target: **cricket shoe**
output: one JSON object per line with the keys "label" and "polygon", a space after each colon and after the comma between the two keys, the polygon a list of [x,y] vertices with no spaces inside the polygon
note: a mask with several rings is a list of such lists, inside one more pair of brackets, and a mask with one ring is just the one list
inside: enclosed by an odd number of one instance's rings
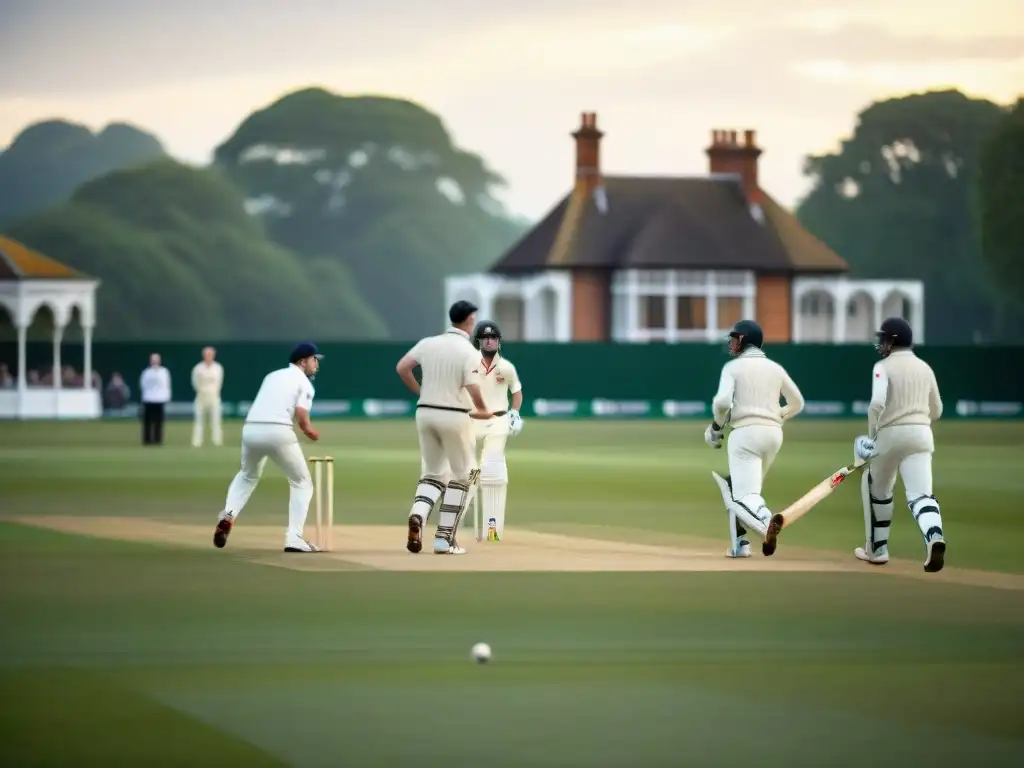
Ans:
{"label": "cricket shoe", "polygon": [[412,553],[419,553],[422,549],[422,519],[417,515],[411,515],[408,520],[408,531],[407,550]]}
{"label": "cricket shoe", "polygon": [[774,554],[776,550],[778,537],[784,525],[784,519],[781,514],[777,513],[773,515],[768,523],[765,538],[762,544],[762,552],[764,556],[770,556]]}
{"label": "cricket shoe", "polygon": [[940,534],[931,538],[926,545],[927,549],[926,559],[924,563],[924,572],[934,573],[942,570],[944,563],[944,559],[946,548],[946,543]]}
{"label": "cricket shoe", "polygon": [[284,548],[284,552],[289,553],[314,553],[321,550],[315,545],[298,536],[290,535],[286,537],[286,543]]}
{"label": "cricket shoe", "polygon": [[[889,556],[887,547],[882,547],[878,552],[870,552],[865,544],[865,547],[857,547],[854,551],[855,557],[858,559],[874,565],[886,565],[889,561]],[[925,569],[927,570],[928,566],[926,562]]]}
{"label": "cricket shoe", "polygon": [[218,522],[215,528],[213,539],[214,546],[217,548],[225,548],[233,523],[234,515],[230,513],[226,513]]}
{"label": "cricket shoe", "polygon": [[433,543],[433,550],[435,554],[440,554],[461,555],[466,553],[465,549],[458,545],[456,541],[450,542],[443,538],[436,538]]}
{"label": "cricket shoe", "polygon": [[747,558],[751,557],[751,551],[749,541],[741,540],[738,547],[735,549],[729,548],[726,552],[726,556],[732,558]]}

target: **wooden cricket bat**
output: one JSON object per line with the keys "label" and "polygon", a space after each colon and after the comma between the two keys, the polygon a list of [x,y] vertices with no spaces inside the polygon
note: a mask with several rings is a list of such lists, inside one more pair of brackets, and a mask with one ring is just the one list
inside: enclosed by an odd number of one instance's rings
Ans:
{"label": "wooden cricket bat", "polygon": [[850,476],[865,466],[867,462],[857,458],[853,464],[841,468],[825,479],[780,513],[787,527],[804,515],[826,498],[842,483]]}

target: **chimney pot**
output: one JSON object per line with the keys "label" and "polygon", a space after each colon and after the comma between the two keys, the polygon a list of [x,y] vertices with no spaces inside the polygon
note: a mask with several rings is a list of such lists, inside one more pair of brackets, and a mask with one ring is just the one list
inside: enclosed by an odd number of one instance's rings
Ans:
{"label": "chimney pot", "polygon": [[755,147],[755,131],[749,129],[745,131],[745,145],[748,147]]}
{"label": "chimney pot", "polygon": [[737,130],[730,130],[729,142],[731,146],[736,146],[738,142],[737,141]]}

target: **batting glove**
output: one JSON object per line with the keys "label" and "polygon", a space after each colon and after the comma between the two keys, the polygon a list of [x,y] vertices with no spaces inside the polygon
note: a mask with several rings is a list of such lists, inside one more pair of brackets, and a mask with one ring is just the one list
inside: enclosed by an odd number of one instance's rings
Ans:
{"label": "batting glove", "polygon": [[513,409],[508,412],[510,434],[514,436],[519,434],[523,427],[523,420],[518,411]]}
{"label": "batting glove", "polygon": [[716,424],[712,423],[705,429],[704,439],[708,445],[715,449],[720,449],[723,441],[724,433],[722,429]]}
{"label": "batting glove", "polygon": [[854,442],[854,453],[857,460],[869,461],[877,455],[874,440],[867,436],[858,436]]}

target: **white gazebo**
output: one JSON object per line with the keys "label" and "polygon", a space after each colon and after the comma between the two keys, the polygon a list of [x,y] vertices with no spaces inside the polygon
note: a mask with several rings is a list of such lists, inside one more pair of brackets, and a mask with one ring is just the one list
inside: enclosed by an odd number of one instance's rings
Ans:
{"label": "white gazebo", "polygon": [[[93,386],[92,361],[92,334],[95,323],[95,295],[99,281],[76,271],[9,238],[0,235],[0,311],[6,310],[17,333],[17,361],[0,360],[9,367],[14,363],[14,386],[5,386],[0,381],[0,418],[15,419],[94,419],[102,415],[101,391]],[[28,332],[38,311],[45,306],[53,316],[53,374],[51,384],[38,384],[29,380],[27,354]],[[73,320],[76,309],[84,343],[82,386],[66,386],[62,374],[61,351],[65,330]]]}

